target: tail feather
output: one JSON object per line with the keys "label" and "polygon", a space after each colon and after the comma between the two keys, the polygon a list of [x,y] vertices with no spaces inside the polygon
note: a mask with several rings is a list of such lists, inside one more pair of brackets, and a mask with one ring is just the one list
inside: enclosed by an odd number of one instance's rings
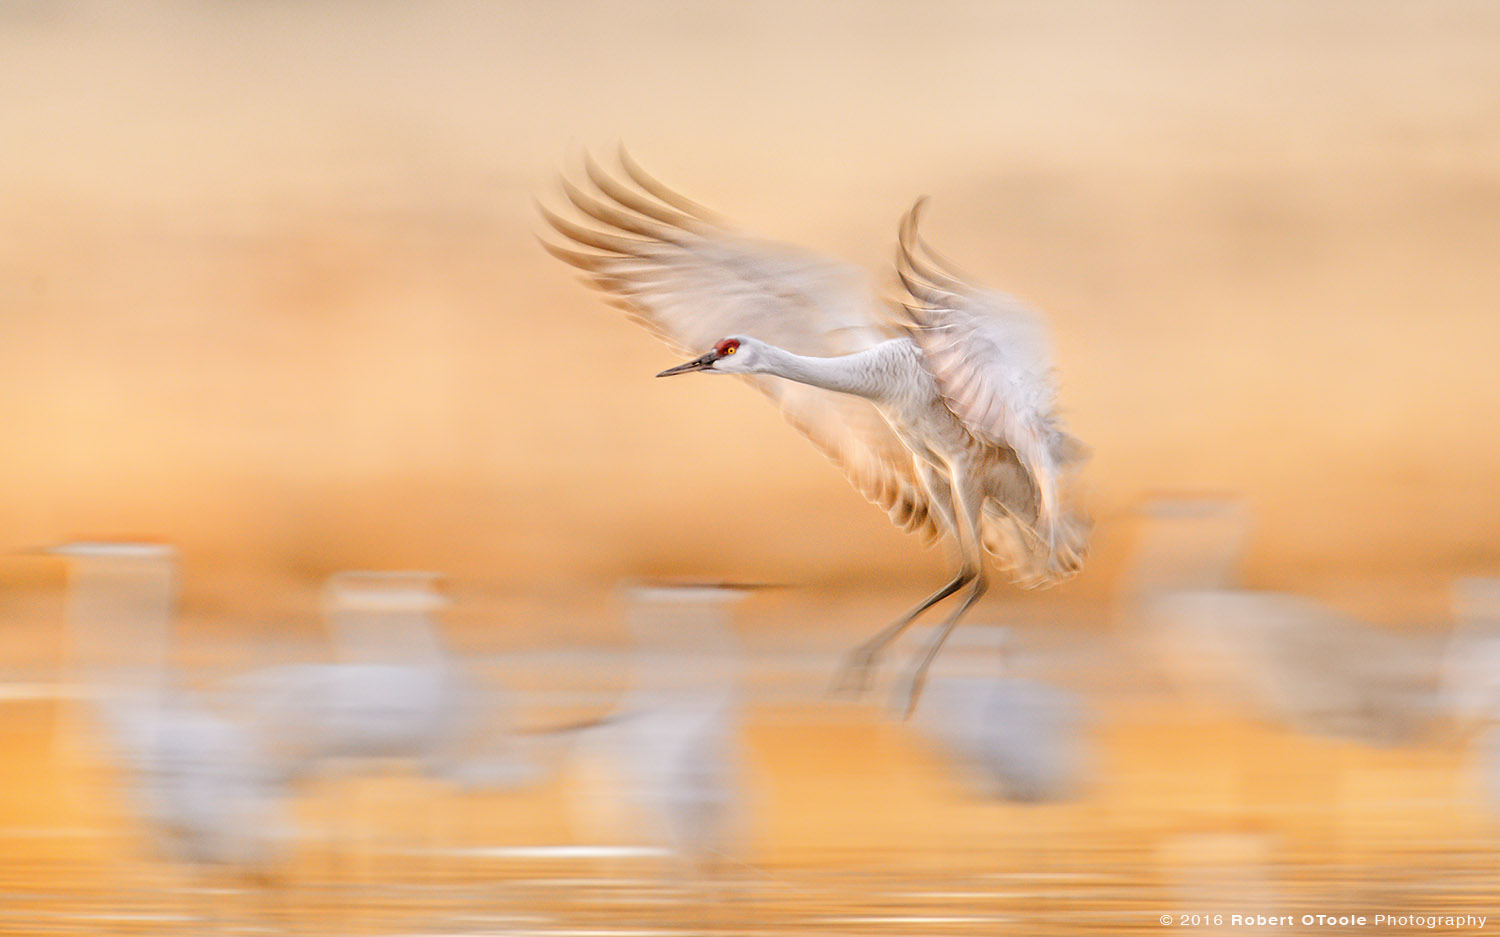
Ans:
{"label": "tail feather", "polygon": [[1014,516],[995,500],[985,503],[983,523],[983,543],[986,551],[996,557],[998,564],[1022,588],[1053,586],[1070,579],[1081,570],[1093,524],[1086,516],[1074,511],[1065,511],[1053,517],[1044,532]]}
{"label": "tail feather", "polygon": [[1076,437],[1064,431],[1058,430],[1053,433],[1049,449],[1053,460],[1059,471],[1066,472],[1073,471],[1083,466],[1091,456],[1091,448]]}

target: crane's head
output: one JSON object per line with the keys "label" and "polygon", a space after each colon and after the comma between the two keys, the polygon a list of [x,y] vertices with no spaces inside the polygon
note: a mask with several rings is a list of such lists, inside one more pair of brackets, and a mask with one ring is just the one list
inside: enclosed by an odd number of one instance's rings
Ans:
{"label": "crane's head", "polygon": [[693,360],[661,372],[656,376],[663,377],[696,371],[704,371],[712,373],[749,373],[756,370],[755,364],[758,357],[759,344],[756,340],[743,336],[729,336],[716,343],[711,351]]}

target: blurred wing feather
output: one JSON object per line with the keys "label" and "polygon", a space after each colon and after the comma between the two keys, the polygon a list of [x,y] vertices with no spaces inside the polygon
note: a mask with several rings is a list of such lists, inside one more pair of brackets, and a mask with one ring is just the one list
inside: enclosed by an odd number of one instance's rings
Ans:
{"label": "blurred wing feather", "polygon": [[[628,181],[612,176],[590,158],[584,166],[592,191],[564,178],[562,192],[583,221],[574,220],[539,204],[541,215],[565,243],[542,239],[545,250],[580,271],[637,322],[684,356],[698,355],[729,334],[748,334],[801,355],[832,356],[862,351],[896,334],[896,323],[884,317],[865,276],[854,268],[776,244],[749,239],[731,232],[702,207],[657,182],[622,152],[619,163]],[[857,490],[883,508],[900,528],[935,539],[939,531],[907,450],[876,410],[862,399],[768,376],[743,376],[779,405],[786,419],[843,470]]]}
{"label": "blurred wing feather", "polygon": [[986,512],[986,542],[995,553],[1015,558],[1031,554],[1036,562],[1018,562],[1018,570],[1028,569],[1039,583],[1067,577],[1080,566],[1089,527],[1086,520],[1062,506],[1058,488],[1064,474],[1087,457],[1086,446],[1063,430],[1054,410],[1056,393],[1051,349],[1043,322],[1014,297],[975,286],[927,246],[917,231],[921,200],[902,218],[896,272],[909,297],[904,303],[914,337],[949,409],[979,441],[1011,453],[1029,478],[1030,485],[1009,484],[992,493]]}

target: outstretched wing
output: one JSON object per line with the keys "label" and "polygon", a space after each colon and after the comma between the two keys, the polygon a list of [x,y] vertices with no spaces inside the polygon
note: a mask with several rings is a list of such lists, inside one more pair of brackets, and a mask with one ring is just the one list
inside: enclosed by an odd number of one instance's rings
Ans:
{"label": "outstretched wing", "polygon": [[1065,578],[1079,569],[1089,530],[1088,522],[1060,502],[1059,486],[1064,474],[1087,456],[1086,446],[1064,431],[1056,415],[1052,355],[1045,327],[1038,317],[1012,296],[976,287],[940,259],[922,240],[917,229],[921,200],[902,218],[896,269],[910,299],[903,303],[911,320],[912,333],[948,407],[976,438],[1000,450],[1009,450],[1029,478],[1030,485],[1004,485],[992,493],[986,508],[986,543],[994,551],[1020,560],[1018,573],[1044,583]]}
{"label": "outstretched wing", "polygon": [[[863,274],[850,267],[786,247],[737,236],[701,207],[657,182],[621,151],[620,164],[624,179],[606,172],[591,159],[584,161],[590,190],[562,178],[563,193],[582,218],[577,221],[539,205],[542,215],[566,243],[541,240],[547,251],[580,270],[629,315],[683,355],[698,355],[732,333],[750,335],[802,355],[833,356],[864,350],[896,334]],[[908,451],[873,407],[864,400],[769,376],[744,375],[747,380],[778,404],[787,420],[842,469],[860,493],[886,510],[898,527],[932,538],[940,533]]]}

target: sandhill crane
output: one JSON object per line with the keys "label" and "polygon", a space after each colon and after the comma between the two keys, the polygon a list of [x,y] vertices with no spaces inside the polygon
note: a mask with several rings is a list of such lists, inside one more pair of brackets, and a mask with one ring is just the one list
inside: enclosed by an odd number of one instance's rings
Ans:
{"label": "sandhill crane", "polygon": [[969,647],[937,664],[925,691],[922,705],[911,724],[938,749],[968,791],[980,798],[1031,803],[1066,799],[1081,790],[1089,761],[1082,732],[1087,718],[1084,701],[1057,685],[1015,672],[1013,666],[997,672],[996,661],[1008,657],[1013,637],[1009,628],[974,627]]}
{"label": "sandhill crane", "polygon": [[543,768],[525,749],[525,739],[511,737],[502,693],[481,685],[444,644],[432,614],[448,602],[435,587],[436,573],[348,571],[334,574],[325,585],[324,603],[335,641],[337,662],[283,664],[247,673],[230,680],[230,691],[289,781],[311,776],[368,773],[393,761],[412,762],[425,773],[464,788],[519,786],[539,778]]}
{"label": "sandhill crane", "polygon": [[[231,681],[227,691],[284,782],[332,781],[328,827],[330,858],[337,861],[371,856],[384,834],[371,805],[350,782],[403,768],[445,782],[451,790],[512,789],[541,780],[546,770],[533,739],[512,737],[499,692],[481,684],[444,644],[435,615],[448,603],[433,573],[344,571],[330,576],[322,594],[337,661],[282,664],[242,674]],[[430,802],[403,800],[403,808],[426,819],[427,844],[398,843],[400,849],[418,848],[433,859],[424,869],[436,874],[439,848],[463,809],[448,798]]]}
{"label": "sandhill crane", "polygon": [[248,720],[261,733],[291,779],[318,773],[355,773],[390,759],[417,760],[432,770],[445,767],[451,749],[468,728],[465,687],[438,636],[430,615],[446,602],[433,586],[434,574],[344,572],[331,577],[324,590],[325,610],[331,623],[339,661],[331,663],[295,663],[252,672],[234,680],[232,686],[247,708]]}
{"label": "sandhill crane", "polygon": [[1127,587],[1129,610],[1151,656],[1181,688],[1194,695],[1306,732],[1388,743],[1419,738],[1440,706],[1433,691],[1434,647],[1414,636],[1382,630],[1306,597],[1239,587],[1238,563],[1250,523],[1250,508],[1238,499],[1181,497],[1155,501],[1145,508],[1145,532]]}
{"label": "sandhill crane", "polygon": [[710,583],[631,582],[623,589],[627,624],[636,644],[625,691],[611,714],[579,736],[574,752],[574,771],[580,782],[574,801],[576,818],[593,834],[613,838],[625,835],[652,851],[671,856],[681,883],[706,881],[708,874],[739,851],[745,816],[744,756],[741,749],[742,707],[738,645],[730,626],[730,611],[752,587]]}
{"label": "sandhill crane", "polygon": [[1454,626],[1444,657],[1441,676],[1443,691],[1450,713],[1465,732],[1500,723],[1500,578],[1482,577],[1466,577],[1453,584],[1451,600]]}
{"label": "sandhill crane", "polygon": [[731,627],[730,612],[749,592],[730,585],[657,584],[637,583],[628,590],[627,622],[638,645],[629,689],[616,710],[621,718],[612,738],[624,770],[625,792],[643,812],[686,869],[700,874],[735,850],[738,821],[742,819],[741,689],[736,640]]}
{"label": "sandhill crane", "polygon": [[1456,736],[1468,741],[1481,793],[1488,809],[1500,814],[1500,577],[1467,577],[1454,582],[1451,599],[1455,625],[1445,652],[1441,676],[1443,694]]}
{"label": "sandhill crane", "polygon": [[931,714],[922,727],[930,739],[944,749],[970,789],[980,796],[1019,802],[1042,802],[1068,798],[1080,785],[1084,759],[1079,733],[1082,709],[1065,691],[1043,682],[1022,677],[962,675],[933,680],[922,710]]}
{"label": "sandhill crane", "polygon": [[220,714],[200,695],[176,689],[145,695],[130,691],[106,691],[99,701],[111,743],[130,771],[133,792],[143,813],[171,857],[197,865],[214,864],[263,876],[280,850],[289,845],[292,829],[284,807],[286,791],[264,750],[246,727]]}
{"label": "sandhill crane", "polygon": [[539,205],[542,214],[568,245],[542,240],[547,251],[583,271],[645,327],[683,354],[700,355],[657,376],[694,372],[739,374],[779,405],[787,420],[844,470],[852,484],[903,529],[955,544],[960,568],[950,581],[853,652],[843,675],[860,689],[881,652],[926,610],[968,586],[958,608],[939,626],[911,675],[906,711],[916,704],[928,666],[955,625],[986,590],[985,551],[994,554],[1020,585],[1044,585],[1067,579],[1081,567],[1090,524],[1063,501],[1060,483],[1085,455],[1085,446],[1063,430],[1054,408],[1055,391],[1048,338],[1040,320],[1012,297],[976,286],[933,253],[917,234],[920,199],[901,222],[895,270],[907,294],[898,304],[881,304],[863,274],[837,262],[740,236],[716,221],[705,209],[657,182],[622,151],[619,160],[628,183],[585,159],[593,193],[563,178],[564,194],[590,222],[581,224]]}
{"label": "sandhill crane", "polygon": [[69,559],[68,616],[76,676],[89,683],[91,707],[103,731],[107,748],[126,771],[127,787],[154,840],[166,854],[203,872],[210,869],[245,874],[263,885],[294,831],[285,803],[286,791],[267,753],[245,726],[219,713],[204,696],[175,686],[165,661],[176,594],[177,552],[164,544],[84,542],[52,548],[49,552]]}

